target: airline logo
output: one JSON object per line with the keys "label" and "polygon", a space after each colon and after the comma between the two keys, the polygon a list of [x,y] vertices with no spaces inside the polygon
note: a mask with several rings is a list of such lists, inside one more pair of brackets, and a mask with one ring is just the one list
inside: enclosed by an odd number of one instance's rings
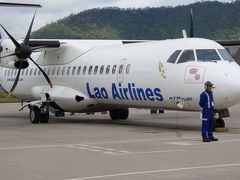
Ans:
{"label": "airline logo", "polygon": [[112,83],[111,90],[111,92],[108,92],[106,88],[102,87],[93,87],[88,83],[87,82],[86,86],[89,97],[93,99],[108,99],[111,97],[116,100],[126,100],[145,101],[163,101],[163,96],[162,96],[160,88],[144,88],[138,87],[134,84],[136,83],[128,83],[127,86],[123,86],[120,84]]}
{"label": "airline logo", "polygon": [[187,68],[186,66],[185,75],[185,83],[190,84],[196,84],[203,83],[204,81],[205,69],[207,69],[203,66],[188,66]]}

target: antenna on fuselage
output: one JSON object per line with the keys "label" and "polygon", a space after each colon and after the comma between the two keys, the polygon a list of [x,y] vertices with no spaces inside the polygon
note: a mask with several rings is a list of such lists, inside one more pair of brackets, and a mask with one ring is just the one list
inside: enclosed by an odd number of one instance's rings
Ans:
{"label": "antenna on fuselage", "polygon": [[183,38],[189,38],[187,37],[192,38],[194,37],[194,21],[193,10],[191,7],[190,18],[190,26],[189,35],[188,37],[187,33],[185,29],[182,30]]}
{"label": "antenna on fuselage", "polygon": [[193,10],[191,7],[191,13],[190,17],[191,15],[190,24],[190,31],[189,35],[190,39],[192,37],[194,37],[194,19]]}

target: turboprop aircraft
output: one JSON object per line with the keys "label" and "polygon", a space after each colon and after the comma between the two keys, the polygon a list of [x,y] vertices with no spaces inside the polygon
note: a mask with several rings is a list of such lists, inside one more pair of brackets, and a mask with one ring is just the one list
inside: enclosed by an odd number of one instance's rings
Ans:
{"label": "turboprop aircraft", "polygon": [[66,112],[84,113],[108,111],[112,120],[127,119],[129,114],[128,108],[151,108],[171,110],[194,111],[200,111],[199,103],[199,95],[204,89],[204,81],[210,81],[214,83],[215,110],[219,117],[216,121],[219,127],[225,125],[223,118],[229,116],[228,108],[240,102],[240,67],[229,54],[222,45],[212,40],[197,38],[187,38],[156,41],[142,41],[106,40],[37,40],[29,39],[35,17],[34,15],[25,39],[18,41],[1,25],[8,38],[1,39],[0,80],[1,88],[7,93],[27,102],[20,110],[28,107],[30,111],[30,122],[35,123],[49,123],[49,110],[57,115],[62,115]]}

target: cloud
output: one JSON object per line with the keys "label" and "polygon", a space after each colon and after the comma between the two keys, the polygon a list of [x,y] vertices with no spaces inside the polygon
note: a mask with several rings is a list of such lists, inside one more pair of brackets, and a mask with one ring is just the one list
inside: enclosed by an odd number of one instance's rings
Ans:
{"label": "cloud", "polygon": [[[125,8],[132,7],[130,8],[148,7],[171,6],[183,5],[193,3],[197,0],[180,0],[182,1],[176,0],[79,0],[57,0],[59,1],[53,0],[17,0],[19,1],[13,0],[9,0],[7,2],[35,3],[40,3],[44,7],[38,10],[36,18],[33,29],[34,30],[38,29],[48,23],[50,23],[67,16],[73,13],[73,14],[88,9],[100,7],[118,7]],[[10,33],[17,38],[21,38],[25,36],[35,10],[31,8],[9,8],[1,7],[0,23],[9,30]],[[222,2],[231,2],[231,0],[222,0]]]}

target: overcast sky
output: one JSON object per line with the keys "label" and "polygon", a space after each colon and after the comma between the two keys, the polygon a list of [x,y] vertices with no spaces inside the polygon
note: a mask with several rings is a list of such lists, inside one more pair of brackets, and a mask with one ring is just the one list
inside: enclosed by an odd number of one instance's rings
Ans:
{"label": "overcast sky", "polygon": [[[131,7],[150,7],[171,6],[184,5],[193,3],[198,1],[196,0],[7,0],[4,2],[10,2],[33,3],[40,3],[44,7],[38,10],[33,29],[35,30],[47,24],[67,16],[73,13],[77,13],[84,10],[93,8],[102,7],[120,7],[124,8]],[[0,18],[0,22],[13,36],[17,38],[21,38],[25,36],[35,10],[31,8],[11,8],[1,7],[0,14],[1,12]],[[233,0],[218,0],[224,2],[230,2]],[[0,0],[2,3],[5,0]]]}

